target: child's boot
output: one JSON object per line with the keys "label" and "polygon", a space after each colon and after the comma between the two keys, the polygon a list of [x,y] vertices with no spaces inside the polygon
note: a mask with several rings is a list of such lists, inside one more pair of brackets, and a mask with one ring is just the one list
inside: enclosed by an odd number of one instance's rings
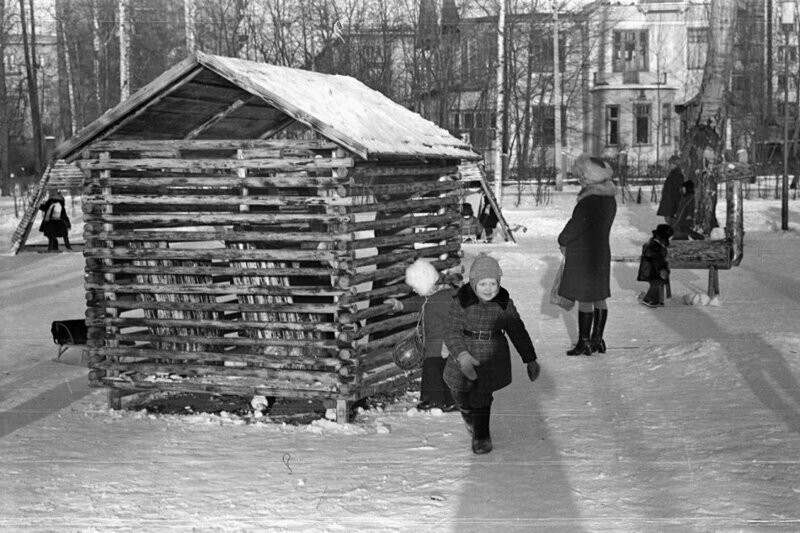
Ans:
{"label": "child's boot", "polygon": [[579,339],[576,345],[572,349],[567,351],[566,354],[570,356],[583,355],[591,355],[592,353],[590,342],[590,336],[592,324],[594,316],[593,312],[585,312],[579,311],[578,315],[579,335]]}
{"label": "child's boot", "polygon": [[472,438],[472,449],[475,454],[485,454],[491,452],[493,447],[490,434],[490,421],[491,405],[473,410],[473,418],[474,422]]}
{"label": "child's boot", "polygon": [[593,329],[591,339],[591,352],[606,353],[606,345],[603,338],[604,329],[607,319],[608,313],[608,309],[599,309],[595,308],[593,316]]}

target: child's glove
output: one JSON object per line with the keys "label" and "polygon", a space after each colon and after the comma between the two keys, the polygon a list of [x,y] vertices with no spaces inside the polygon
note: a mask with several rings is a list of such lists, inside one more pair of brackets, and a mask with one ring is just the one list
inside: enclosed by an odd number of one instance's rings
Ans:
{"label": "child's glove", "polygon": [[392,312],[395,312],[402,311],[404,307],[402,302],[399,300],[395,298],[391,298],[384,300],[383,303],[388,305],[392,305]]}
{"label": "child's glove", "polygon": [[468,379],[473,381],[477,379],[477,373],[474,367],[480,365],[479,361],[472,356],[469,352],[465,351],[458,355],[457,360],[460,366],[461,371]]}
{"label": "child's glove", "polygon": [[667,280],[669,276],[669,270],[665,269],[663,269],[659,271],[659,275],[662,280]]}
{"label": "child's glove", "polygon": [[535,381],[538,377],[540,373],[540,366],[536,360],[527,363],[527,373],[529,378],[531,382]]}

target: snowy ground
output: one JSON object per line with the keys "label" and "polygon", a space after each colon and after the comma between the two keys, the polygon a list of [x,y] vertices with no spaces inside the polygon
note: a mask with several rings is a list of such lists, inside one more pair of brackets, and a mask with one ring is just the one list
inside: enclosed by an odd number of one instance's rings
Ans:
{"label": "snowy ground", "polygon": [[[298,426],[230,415],[152,415],[138,411],[110,411],[103,391],[86,389],[86,369],[78,365],[79,350],[69,350],[58,363],[48,329],[51,320],[83,316],[82,255],[25,253],[0,258],[0,530],[7,531],[539,531],[703,531],[799,531],[800,522],[800,203],[791,200],[790,232],[781,232],[779,200],[748,200],[745,204],[745,258],[740,267],[720,273],[721,299],[716,306],[685,306],[682,297],[706,290],[705,271],[674,271],[673,298],[664,309],[649,309],[636,302],[645,285],[635,281],[636,263],[617,261],[613,265],[606,355],[568,359],[564,353],[576,336],[575,312],[565,313],[547,303],[547,294],[559,260],[555,237],[572,211],[574,193],[557,194],[550,205],[513,207],[509,194],[505,213],[510,223],[526,225],[516,244],[468,245],[467,258],[487,249],[500,260],[508,287],[530,330],[544,371],[537,382],[530,384],[517,360],[514,384],[497,394],[492,424],[494,451],[487,456],[473,456],[458,413],[416,413],[413,394],[384,408],[361,412],[354,424],[340,425],[324,420]],[[611,239],[616,258],[635,256],[657,222],[654,204],[621,204]],[[0,235],[5,243],[17,223],[8,202],[0,198]]]}

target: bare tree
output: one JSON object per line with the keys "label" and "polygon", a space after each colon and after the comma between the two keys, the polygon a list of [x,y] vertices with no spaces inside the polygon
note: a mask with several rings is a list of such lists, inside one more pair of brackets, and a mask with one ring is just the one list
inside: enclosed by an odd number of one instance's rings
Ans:
{"label": "bare tree", "polygon": [[20,18],[22,30],[23,46],[25,61],[30,113],[33,133],[34,161],[34,172],[39,175],[43,167],[45,157],[44,152],[44,143],[41,120],[41,110],[39,104],[39,94],[37,78],[37,55],[35,35],[35,22],[32,3],[31,1],[30,18],[31,30],[29,39],[25,5],[24,0],[20,0]]}
{"label": "bare tree", "polygon": [[5,53],[8,33],[6,23],[6,11],[5,0],[0,0],[0,60],[0,93],[0,193],[5,195],[9,193],[11,186],[10,181],[9,158],[9,125],[7,109],[8,109],[8,101],[6,85]]}

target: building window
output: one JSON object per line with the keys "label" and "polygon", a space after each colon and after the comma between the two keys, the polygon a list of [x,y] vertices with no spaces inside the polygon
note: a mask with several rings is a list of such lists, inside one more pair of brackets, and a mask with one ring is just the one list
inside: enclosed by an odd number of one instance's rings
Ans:
{"label": "building window", "polygon": [[461,56],[461,75],[463,80],[468,81],[479,81],[484,79],[491,71],[497,47],[496,38],[492,39],[493,35],[483,33],[475,36],[471,36],[465,39],[462,45]]}
{"label": "building window", "polygon": [[703,69],[706,63],[708,47],[708,28],[689,28],[687,31],[687,55],[687,69]]}
{"label": "building window", "polygon": [[651,104],[634,104],[634,144],[649,144],[650,142],[649,132],[650,128],[650,124]]}
{"label": "building window", "polygon": [[639,71],[648,71],[648,34],[647,30],[642,30],[638,31],[613,31],[613,72]]}
{"label": "building window", "polygon": [[610,105],[606,107],[606,144],[609,146],[617,146],[619,143],[619,106],[615,105]]}
{"label": "building window", "polygon": [[662,145],[670,145],[672,138],[672,104],[662,104],[661,129],[661,141]]}
{"label": "building window", "polygon": [[785,62],[788,58],[788,62],[793,63],[797,61],[797,50],[796,46],[778,46],[777,58],[779,62]]}
{"label": "building window", "polygon": [[[555,107],[551,105],[536,105],[532,107],[532,114],[535,130],[534,132],[539,145],[549,145],[555,143]],[[566,107],[562,105],[561,112],[561,142],[566,143],[567,118],[566,113]]]}

